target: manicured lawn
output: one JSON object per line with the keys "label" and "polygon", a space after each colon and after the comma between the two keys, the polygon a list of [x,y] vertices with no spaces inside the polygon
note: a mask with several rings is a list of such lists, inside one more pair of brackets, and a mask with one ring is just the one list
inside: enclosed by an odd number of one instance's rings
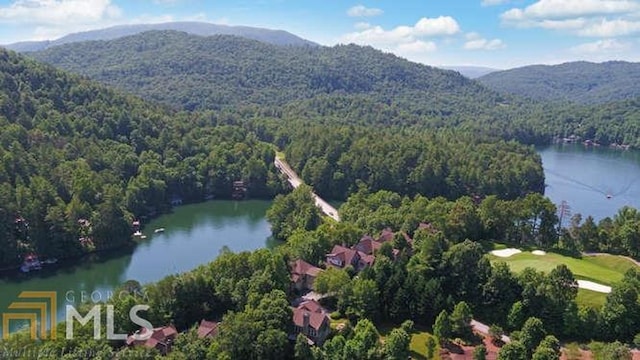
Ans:
{"label": "manicured lawn", "polygon": [[534,255],[528,251],[505,258],[501,258],[490,254],[490,258],[492,262],[503,261],[507,263],[514,272],[519,272],[528,267],[533,267],[539,271],[548,272],[555,268],[558,264],[566,264],[577,279],[589,280],[606,285],[611,285],[620,281],[627,270],[637,266],[627,259],[619,256],[610,255],[594,256],[585,256],[582,258],[575,258],[552,253],[548,253],[545,255]]}
{"label": "manicured lawn", "polygon": [[592,308],[597,309],[601,308],[605,304],[607,294],[597,292],[585,289],[579,289],[576,300],[578,304],[584,305]]}

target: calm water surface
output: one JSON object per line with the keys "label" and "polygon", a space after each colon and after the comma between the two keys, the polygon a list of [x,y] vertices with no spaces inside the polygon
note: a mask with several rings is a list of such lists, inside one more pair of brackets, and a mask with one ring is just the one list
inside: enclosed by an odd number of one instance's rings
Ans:
{"label": "calm water surface", "polygon": [[[126,281],[132,279],[144,283],[156,281],[168,275],[186,271],[214,260],[224,246],[235,252],[258,249],[271,245],[270,239],[271,233],[270,227],[264,216],[271,202],[251,200],[242,202],[224,201],[215,201],[178,207],[172,214],[164,215],[146,225],[143,232],[147,237],[133,249],[100,254],[68,264],[53,265],[40,271],[27,274],[7,273],[0,278],[0,309],[6,309],[9,304],[17,299],[19,293],[26,290],[41,291],[56,291],[58,295],[58,319],[63,319],[67,293],[74,295],[75,301],[79,301],[82,294],[93,295],[97,301],[99,296],[106,297],[109,292]],[[166,228],[164,233],[153,233],[156,228]],[[21,325],[17,322],[11,326],[12,330]]]}
{"label": "calm water surface", "polygon": [[640,207],[640,151],[634,150],[627,151],[604,148],[589,148],[577,145],[556,145],[539,149],[545,173],[546,185],[545,195],[557,204],[566,201],[570,207],[572,213],[581,213],[584,219],[587,215],[593,216],[596,221],[606,217],[612,217],[625,205],[636,207]]}

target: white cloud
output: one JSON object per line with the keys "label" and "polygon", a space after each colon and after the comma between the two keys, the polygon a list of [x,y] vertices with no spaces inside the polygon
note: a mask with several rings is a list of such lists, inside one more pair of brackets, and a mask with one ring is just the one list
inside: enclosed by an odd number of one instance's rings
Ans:
{"label": "white cloud", "polygon": [[496,50],[501,49],[506,47],[503,41],[499,39],[495,39],[489,40],[484,38],[479,34],[475,32],[466,33],[465,37],[467,40],[463,46],[464,49],[469,50]]}
{"label": "white cloud", "polygon": [[640,32],[640,21],[635,21],[620,19],[611,20],[603,19],[601,21],[590,24],[579,31],[578,34],[582,36],[595,37],[613,37],[627,35]]}
{"label": "white cloud", "polygon": [[423,53],[428,52],[433,52],[437,50],[437,45],[432,41],[428,41],[416,40],[416,41],[409,43],[402,44],[398,45],[396,50],[401,54]]}
{"label": "white cloud", "polygon": [[449,16],[440,16],[437,18],[422,18],[418,21],[414,27],[415,31],[417,31],[419,35],[428,36],[450,35],[454,35],[460,31],[460,27],[455,19]]}
{"label": "white cloud", "polygon": [[383,14],[383,10],[376,8],[368,8],[363,5],[356,5],[347,10],[347,15],[351,17],[369,17],[378,16]]}
{"label": "white cloud", "polygon": [[503,13],[500,17],[506,21],[516,21],[538,19],[555,19],[570,18],[584,16],[591,16],[629,13],[640,10],[640,3],[630,0],[539,0],[525,8],[513,8]]}
{"label": "white cloud", "polygon": [[377,46],[385,48],[388,48],[404,44],[412,43],[421,38],[426,37],[453,35],[459,32],[460,28],[456,20],[448,16],[441,16],[437,18],[422,18],[413,26],[399,26],[390,30],[386,30],[380,26],[370,26],[360,31],[349,33],[344,35],[340,38],[340,42],[347,43],[352,43]]}
{"label": "white cloud", "polygon": [[571,48],[570,51],[574,53],[583,54],[599,54],[603,52],[613,52],[622,51],[626,50],[630,48],[630,44],[613,39],[603,39],[598,41],[581,44]]}
{"label": "white cloud", "polygon": [[481,5],[484,6],[492,6],[505,4],[510,3],[510,0],[482,0]]}
{"label": "white cloud", "polygon": [[89,24],[106,20],[118,18],[122,15],[121,9],[115,5],[109,0],[17,0],[8,5],[0,7],[0,23],[47,25]]}
{"label": "white cloud", "polygon": [[371,28],[372,26],[370,23],[366,22],[359,22],[355,24],[354,23],[354,28],[358,30],[363,30]]}

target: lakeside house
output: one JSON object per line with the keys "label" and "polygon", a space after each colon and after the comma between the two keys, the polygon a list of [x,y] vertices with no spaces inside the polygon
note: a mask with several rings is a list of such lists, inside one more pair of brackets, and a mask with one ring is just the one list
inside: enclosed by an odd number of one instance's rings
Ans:
{"label": "lakeside house", "polygon": [[[178,334],[177,329],[172,325],[162,327],[156,328],[150,330],[143,327],[134,334],[129,336],[126,341],[127,346],[144,346],[148,348],[156,348],[161,354],[166,355],[171,351],[171,347]],[[145,340],[137,340],[134,335],[145,335],[150,331],[152,332],[151,336]]]}
{"label": "lakeside house", "polygon": [[295,290],[301,292],[314,289],[314,283],[316,278],[323,270],[306,262],[305,260],[297,259],[291,266],[291,281],[293,286]]}
{"label": "lakeside house", "polygon": [[293,309],[293,330],[289,337],[294,342],[299,333],[302,333],[307,339],[309,344],[321,346],[323,344],[330,332],[330,319],[326,310],[315,300],[310,300],[302,303],[297,307]]}

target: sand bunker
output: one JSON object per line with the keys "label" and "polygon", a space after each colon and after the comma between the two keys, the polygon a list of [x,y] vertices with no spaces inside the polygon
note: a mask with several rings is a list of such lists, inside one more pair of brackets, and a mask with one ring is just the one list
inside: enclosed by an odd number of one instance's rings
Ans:
{"label": "sand bunker", "polygon": [[536,250],[532,251],[532,254],[535,255],[541,256],[546,255],[546,252],[541,250]]}
{"label": "sand bunker", "polygon": [[505,258],[522,252],[521,250],[513,248],[506,248],[508,249],[496,250],[491,251],[491,255],[492,254],[499,257]]}
{"label": "sand bunker", "polygon": [[580,288],[602,293],[610,293],[612,289],[611,288],[610,286],[603,285],[593,282],[585,280],[577,280],[578,286]]}

